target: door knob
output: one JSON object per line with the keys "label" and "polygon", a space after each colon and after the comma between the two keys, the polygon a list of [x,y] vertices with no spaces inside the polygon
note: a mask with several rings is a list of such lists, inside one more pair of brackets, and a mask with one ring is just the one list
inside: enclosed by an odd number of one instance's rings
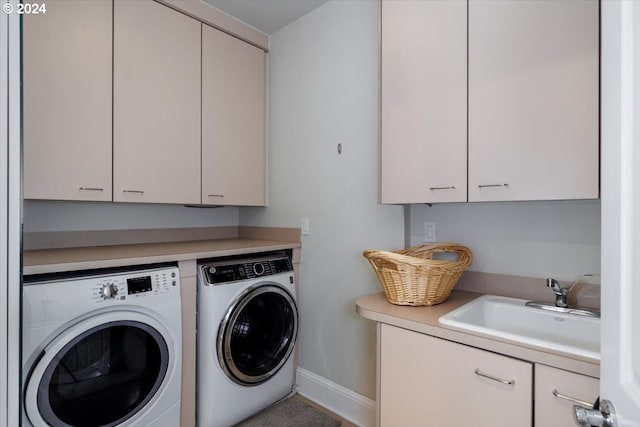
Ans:
{"label": "door knob", "polygon": [[600,409],[589,409],[576,405],[574,406],[575,418],[579,425],[583,427],[617,427],[617,425],[614,408],[610,401],[606,400],[602,400],[600,403]]}

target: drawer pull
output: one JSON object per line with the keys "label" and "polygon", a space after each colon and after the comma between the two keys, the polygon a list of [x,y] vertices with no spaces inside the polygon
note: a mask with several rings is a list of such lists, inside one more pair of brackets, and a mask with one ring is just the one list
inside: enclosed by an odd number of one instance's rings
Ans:
{"label": "drawer pull", "polygon": [[225,196],[222,194],[209,194],[208,197],[224,198],[223,197]]}
{"label": "drawer pull", "polygon": [[446,186],[442,187],[430,187],[429,190],[454,190],[457,188],[454,186]]}
{"label": "drawer pull", "polygon": [[488,184],[478,185],[478,188],[485,188],[502,187],[509,187],[509,184],[507,183],[503,183],[501,184]]}
{"label": "drawer pull", "polygon": [[559,399],[565,400],[576,404],[587,408],[592,408],[593,404],[589,402],[584,401],[565,395],[562,394],[557,391],[557,389],[553,389],[552,392],[553,396],[554,396]]}
{"label": "drawer pull", "polygon": [[144,194],[144,191],[140,190],[123,190],[124,193],[129,193]]}
{"label": "drawer pull", "polygon": [[103,188],[87,187],[79,187],[79,190],[88,191],[104,191],[104,189]]}
{"label": "drawer pull", "polygon": [[474,372],[476,375],[499,382],[506,385],[513,385],[515,384],[515,380],[507,380],[495,377],[495,376],[490,375],[483,373],[477,368],[476,368]]}

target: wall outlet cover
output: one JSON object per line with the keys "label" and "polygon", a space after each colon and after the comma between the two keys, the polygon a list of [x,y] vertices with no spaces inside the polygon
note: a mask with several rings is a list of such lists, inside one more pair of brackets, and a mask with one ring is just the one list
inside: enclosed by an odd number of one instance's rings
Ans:
{"label": "wall outlet cover", "polygon": [[425,222],[424,225],[424,242],[427,243],[436,242],[437,240],[437,231],[436,222]]}

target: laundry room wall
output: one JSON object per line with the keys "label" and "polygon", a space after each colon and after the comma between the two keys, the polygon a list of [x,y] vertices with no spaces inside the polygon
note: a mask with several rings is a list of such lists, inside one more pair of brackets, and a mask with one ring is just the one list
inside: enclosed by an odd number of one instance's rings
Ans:
{"label": "laundry room wall", "polygon": [[[300,227],[302,218],[308,218],[310,235],[303,236],[299,282],[299,305],[301,320],[299,339],[299,367],[367,397],[375,400],[375,323],[360,318],[355,311],[355,299],[380,290],[375,275],[361,253],[366,248],[399,248],[404,246],[404,207],[378,205],[378,21],[376,0],[340,1],[328,2],[270,36],[269,72],[269,208],[241,208],[240,225]],[[338,154],[337,145],[342,144],[342,154]]]}
{"label": "laundry room wall", "polygon": [[600,272],[600,200],[576,200],[572,201],[543,201],[521,202],[442,204],[411,206],[409,224],[411,245],[424,243],[424,222],[436,222],[437,240],[457,242],[468,246],[474,253],[474,261],[471,270],[491,273],[540,278],[553,277],[561,280],[572,281],[584,274]]}
{"label": "laundry room wall", "polygon": [[238,226],[239,222],[239,208],[235,207],[211,208],[191,208],[179,205],[140,204],[120,203],[25,200],[23,208],[24,226],[24,232],[69,231],[102,230],[117,230],[167,228]]}

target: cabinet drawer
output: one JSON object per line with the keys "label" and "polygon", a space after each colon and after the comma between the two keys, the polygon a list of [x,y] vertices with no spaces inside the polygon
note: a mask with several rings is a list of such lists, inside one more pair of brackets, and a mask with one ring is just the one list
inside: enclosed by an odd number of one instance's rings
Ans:
{"label": "cabinet drawer", "polygon": [[[546,427],[552,426],[561,427],[572,427],[577,425],[574,419],[573,406],[577,403],[566,399],[573,398],[588,403],[587,407],[591,407],[599,394],[599,383],[598,379],[542,365],[535,364],[535,427]],[[557,396],[553,395],[555,389]]]}
{"label": "cabinet drawer", "polygon": [[451,427],[476,426],[507,427],[530,426],[532,411],[532,388],[533,364],[387,325],[381,325],[380,368],[380,427],[393,427],[444,426]]}

